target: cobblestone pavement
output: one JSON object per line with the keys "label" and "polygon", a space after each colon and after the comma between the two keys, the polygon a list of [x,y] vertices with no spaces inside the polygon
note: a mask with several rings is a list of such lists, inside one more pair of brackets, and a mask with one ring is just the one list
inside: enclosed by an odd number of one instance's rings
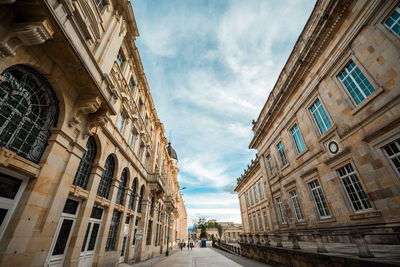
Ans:
{"label": "cobblestone pavement", "polygon": [[189,251],[185,249],[181,251],[176,249],[173,254],[168,257],[162,256],[157,257],[143,262],[132,265],[124,264],[120,264],[119,267],[135,266],[146,267],[154,266],[155,267],[183,267],[185,266],[202,267],[216,266],[221,267],[227,266],[232,267],[238,267],[242,266],[249,267],[264,267],[269,265],[262,264],[256,261],[228,253],[217,249],[211,248],[200,248],[196,247]]}

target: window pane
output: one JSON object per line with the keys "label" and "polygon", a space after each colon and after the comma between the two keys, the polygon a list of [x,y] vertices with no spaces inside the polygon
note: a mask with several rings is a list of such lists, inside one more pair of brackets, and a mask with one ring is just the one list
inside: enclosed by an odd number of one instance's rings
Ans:
{"label": "window pane", "polygon": [[92,232],[91,235],[89,242],[88,249],[86,250],[90,251],[94,250],[96,242],[97,236],[99,230],[100,224],[96,223],[93,226]]}
{"label": "window pane", "polygon": [[52,255],[63,255],[67,244],[68,238],[72,228],[73,222],[73,220],[69,219],[64,219],[54,248]]}
{"label": "window pane", "polygon": [[399,5],[385,22],[385,25],[397,35],[397,37],[400,37],[400,7]]}
{"label": "window pane", "polygon": [[5,217],[6,217],[8,210],[6,209],[0,208],[0,227],[2,223],[3,222]]}
{"label": "window pane", "polygon": [[69,199],[67,199],[66,203],[63,210],[63,213],[75,214],[79,205],[79,202]]}
{"label": "window pane", "polygon": [[10,199],[14,199],[19,189],[22,182],[22,180],[6,175],[7,174],[0,173],[0,197]]}

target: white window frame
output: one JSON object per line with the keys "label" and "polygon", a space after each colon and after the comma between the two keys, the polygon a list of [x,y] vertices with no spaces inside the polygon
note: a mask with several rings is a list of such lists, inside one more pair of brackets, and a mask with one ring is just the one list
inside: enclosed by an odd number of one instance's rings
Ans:
{"label": "white window frame", "polygon": [[283,224],[287,224],[287,222],[284,214],[282,205],[283,205],[281,197],[277,197],[276,199],[275,197],[275,200],[277,207],[280,220],[280,223]]}
{"label": "white window frame", "polygon": [[[397,5],[390,13],[383,22],[383,24],[386,28],[390,30],[390,32],[396,36],[398,38],[400,38],[400,34],[399,36],[396,32],[394,32],[392,28],[394,27],[388,27],[390,26],[386,25],[386,21],[396,12],[400,13],[400,5]],[[397,20],[397,21],[394,22],[392,26],[396,24],[396,23],[400,23],[400,16]]]}
{"label": "white window frame", "polygon": [[[276,144],[276,148],[281,162],[281,168],[282,168],[286,167],[289,163],[282,141],[280,141]],[[282,148],[282,152],[284,153],[281,153],[279,146],[280,144]],[[284,157],[284,161],[283,159]]]}
{"label": "white window frame", "polygon": [[120,115],[118,122],[118,127],[117,127],[119,132],[122,134],[124,133],[125,125],[126,120],[127,118],[124,112],[121,112]]}
{"label": "white window frame", "polygon": [[[315,179],[307,183],[311,191],[312,198],[314,202],[315,206],[317,210],[318,216],[322,219],[331,218],[332,215],[328,205],[328,203],[321,185],[318,180],[319,179]],[[318,203],[315,195],[313,192],[315,191],[319,193],[318,189],[319,189],[324,199],[326,204],[326,208],[329,214],[325,215],[321,215],[320,209],[318,207]],[[312,188],[311,183],[315,182],[318,184],[316,187]],[[320,194],[318,194],[319,200],[322,201],[320,198]]]}
{"label": "white window frame", "polygon": [[[361,213],[371,211],[373,210],[372,205],[361,183],[353,165],[354,164],[348,163],[343,166],[339,168],[335,169],[341,181],[344,190],[351,205],[354,212],[357,213]],[[350,196],[344,181],[345,179],[349,179],[347,180],[350,181],[350,185],[353,189],[357,198],[357,201],[359,201],[362,207],[360,210],[356,210],[355,204],[350,197]],[[361,200],[362,194],[363,193],[364,194],[366,198],[365,198],[368,205],[366,207],[366,204]],[[356,178],[359,185],[355,185],[353,179]],[[362,192],[356,190],[357,186],[361,187]],[[345,173],[344,175],[340,175],[340,170],[344,171]],[[350,172],[346,167],[348,166],[352,167],[351,168]]]}
{"label": "white window frame", "polygon": [[29,179],[26,177],[16,172],[4,168],[0,168],[0,172],[12,177],[16,179],[22,180],[22,181],[18,190],[14,198],[15,199],[0,198],[0,208],[3,208],[8,210],[8,211],[1,225],[0,226],[0,240],[1,240],[13,215],[22,195],[24,192],[28,183]]}
{"label": "white window frame", "polygon": [[270,176],[271,177],[273,177],[275,174],[275,172],[272,159],[272,155],[270,154],[269,153],[266,157],[267,164]]}
{"label": "white window frame", "polygon": [[304,221],[304,215],[303,215],[301,207],[296,190],[293,190],[289,192],[289,196],[291,200],[293,208],[295,212],[296,218],[297,221],[300,222]]}
{"label": "white window frame", "polygon": [[[299,154],[300,154],[305,151],[307,147],[306,147],[304,139],[302,135],[298,124],[296,122],[290,129],[289,131],[293,141],[296,148],[296,152]],[[297,143],[297,138],[296,140],[295,136],[297,133],[300,139],[299,141],[302,142],[301,144]],[[293,132],[292,131],[296,126],[297,128],[298,129]],[[302,146],[302,150],[300,152],[300,146]]]}
{"label": "white window frame", "polygon": [[[308,106],[308,110],[310,113],[318,132],[320,135],[324,135],[330,131],[334,126],[325,106],[322,102],[321,98],[320,97],[316,97],[311,103],[312,104]],[[318,112],[318,114],[320,114],[318,111],[321,106],[330,122],[331,126],[328,128],[324,120],[321,117],[321,120],[324,126],[327,129],[323,134],[316,119],[314,116],[314,113]],[[320,104],[316,110],[316,111],[313,112],[311,109],[317,101],[318,99],[320,103]]]}
{"label": "white window frame", "polygon": [[268,216],[266,211],[263,211],[264,223],[266,227],[266,230],[270,229],[269,228],[269,224],[268,217],[266,216]]}
{"label": "white window frame", "polygon": [[137,133],[135,129],[133,128],[131,132],[131,134],[129,142],[129,146],[130,146],[133,151],[136,143],[136,137]]}
{"label": "white window frame", "polygon": [[254,204],[254,200],[252,192],[252,189],[249,190],[249,191],[251,203],[253,205]]}
{"label": "white window frame", "polygon": [[[392,142],[388,143],[382,147],[383,152],[386,156],[397,175],[400,177],[400,169],[399,171],[395,165],[394,166],[393,159],[396,158],[400,161],[400,139],[396,139],[398,140],[393,140]],[[387,153],[385,147],[390,146],[388,145],[394,144],[399,150],[399,152],[394,154],[395,155],[389,156]]]}
{"label": "white window frame", "polygon": [[260,196],[260,199],[263,199],[264,197],[263,191],[262,188],[262,183],[260,183],[262,182],[258,183],[259,192]]}
{"label": "white window frame", "polygon": [[255,201],[258,201],[258,198],[256,186],[254,186],[253,189],[254,193]]}

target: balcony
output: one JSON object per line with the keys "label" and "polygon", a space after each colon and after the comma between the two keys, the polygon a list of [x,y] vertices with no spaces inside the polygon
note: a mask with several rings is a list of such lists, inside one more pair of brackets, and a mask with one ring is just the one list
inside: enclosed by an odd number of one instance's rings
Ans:
{"label": "balcony", "polygon": [[165,182],[161,175],[159,174],[154,174],[150,176],[149,182],[150,190],[154,195],[157,199],[161,198],[165,192]]}

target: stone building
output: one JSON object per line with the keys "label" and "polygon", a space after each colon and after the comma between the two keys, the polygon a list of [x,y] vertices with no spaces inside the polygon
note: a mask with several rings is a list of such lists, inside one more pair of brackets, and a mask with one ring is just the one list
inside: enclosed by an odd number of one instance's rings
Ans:
{"label": "stone building", "polygon": [[[400,12],[399,1],[359,0],[318,0],[292,52],[257,119],[253,124],[254,136],[248,148],[257,150],[256,157],[238,180],[235,190],[239,198],[244,232],[248,234],[243,241],[260,242],[264,234],[293,234],[300,235],[310,233],[322,233],[324,242],[332,241],[350,242],[352,236],[339,236],[344,232],[348,231],[361,233],[369,242],[393,242],[390,236],[368,235],[372,232],[398,232],[400,225]],[[327,237],[328,233],[339,233],[336,237]]]}
{"label": "stone building", "polygon": [[56,0],[0,0],[0,235],[0,266],[114,266],[119,262],[130,262],[150,258],[172,248],[177,240],[187,239],[187,217],[177,181],[178,159],[175,151],[164,136],[164,128],[157,115],[135,41],[138,31],[130,2],[119,0],[78,0],[74,1]]}
{"label": "stone building", "polygon": [[[242,225],[240,224],[236,224],[232,222],[218,222],[215,220],[209,220],[206,224],[211,224],[218,223],[221,227],[222,230],[221,237],[218,228],[214,227],[207,228],[206,230],[207,236],[207,240],[212,240],[213,235],[216,239],[221,239],[222,241],[229,242],[238,242],[239,240],[239,235],[242,234]],[[196,229],[196,233],[195,237],[196,239],[200,239],[201,229]]]}

